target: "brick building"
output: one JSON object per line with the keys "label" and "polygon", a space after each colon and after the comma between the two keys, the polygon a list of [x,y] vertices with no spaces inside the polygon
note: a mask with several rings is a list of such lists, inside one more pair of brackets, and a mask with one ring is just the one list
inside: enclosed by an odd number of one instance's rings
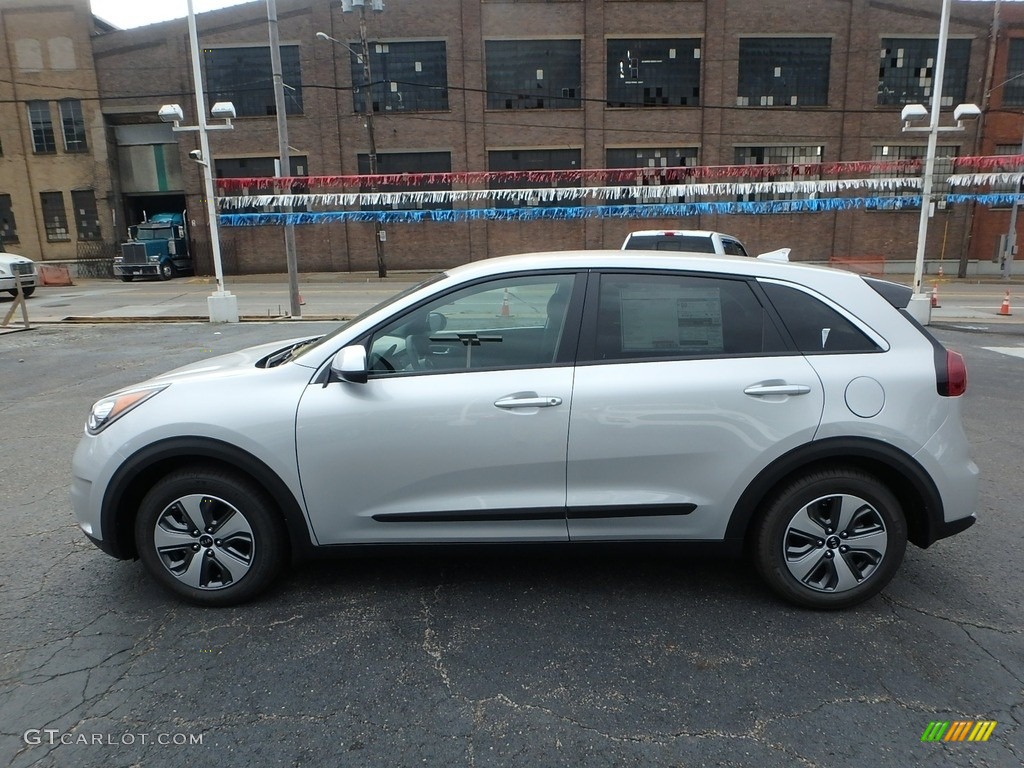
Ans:
{"label": "brick building", "polygon": [[111,205],[113,195],[105,125],[99,106],[99,91],[92,57],[91,36],[108,28],[92,17],[88,0],[54,0],[42,4],[35,0],[3,0],[0,4],[0,206],[0,240],[3,248],[37,259],[72,259],[102,255],[106,244],[114,241],[116,226],[116,206]]}
{"label": "brick building", "polygon": [[[940,6],[932,0],[789,0],[432,0],[428,3],[390,0],[382,13],[366,11],[379,168],[382,173],[780,164],[916,158],[924,154],[926,135],[902,133],[899,112],[906,102],[929,102]],[[791,246],[794,259],[823,260],[833,254],[913,259],[919,209],[898,210],[845,210],[767,215],[708,213],[669,218],[467,221],[386,224],[387,265],[393,269],[442,267],[487,256],[538,249],[617,247],[628,230],[659,227],[714,228],[737,234],[755,251]],[[180,103],[188,125],[196,122],[186,21],[176,20],[133,30],[104,32],[92,38],[95,69],[110,144],[117,212],[123,225],[160,210],[189,210],[201,269],[209,270],[200,169],[187,154],[199,146],[195,133],[173,133],[155,117],[162,103]],[[346,13],[340,0],[277,0],[293,174],[319,176],[366,173],[368,149],[358,13]],[[254,2],[197,16],[208,102],[231,99],[239,110],[234,130],[210,134],[217,176],[272,176],[277,148],[265,2]],[[992,36],[997,2],[953,2],[943,104],[986,103],[984,91],[1024,70],[1011,37],[1024,35],[1004,2],[997,47]],[[930,261],[991,257],[991,235],[1008,214],[969,204],[939,204],[929,232],[926,256]],[[373,224],[348,222],[296,227],[301,270],[354,270],[374,268]],[[284,271],[283,238],[279,228],[222,228],[226,272]],[[975,154],[1008,142],[993,137],[1021,133],[1021,116],[1006,112],[995,95],[989,119],[940,136],[939,157]],[[559,205],[525,197],[515,207]],[[459,210],[479,204],[459,201],[440,205]],[[951,172],[949,159],[938,162],[937,176]]]}

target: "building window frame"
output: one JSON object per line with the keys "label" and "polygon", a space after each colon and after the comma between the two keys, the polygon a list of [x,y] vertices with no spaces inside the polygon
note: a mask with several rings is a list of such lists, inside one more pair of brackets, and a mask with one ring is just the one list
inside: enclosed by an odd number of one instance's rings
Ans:
{"label": "building window frame", "polygon": [[[933,200],[939,200],[950,192],[950,186],[946,180],[954,171],[953,159],[959,155],[959,145],[938,144],[936,148],[936,153],[931,193]],[[927,152],[927,144],[877,144],[872,146],[872,161],[902,161],[918,159],[922,160],[922,175],[924,168],[924,162]],[[900,169],[892,171],[877,171],[872,173],[872,179],[903,178],[907,174]],[[896,190],[880,190],[875,191],[875,197],[886,198],[902,197],[905,193]],[[908,205],[900,210],[920,211],[920,205]],[[942,199],[941,204],[946,203]]]}
{"label": "building window frame", "polygon": [[701,62],[701,38],[629,38],[607,38],[606,43],[606,107],[613,108],[688,107],[700,106]]}
{"label": "building window frame", "polygon": [[764,107],[827,107],[829,103],[830,68],[832,37],[783,36],[779,37],[742,37],[739,41],[739,58],[737,88],[737,106]]}
{"label": "building window frame", "polygon": [[1019,38],[1012,38],[1007,41],[1007,61],[1003,84],[1002,101],[1003,106],[1024,106],[1024,37]]}
{"label": "building window frame", "polygon": [[582,109],[582,40],[578,38],[546,39],[488,39],[484,41],[486,90],[486,110]]}
{"label": "building window frame", "polygon": [[40,202],[47,242],[53,243],[70,242],[72,238],[69,228],[63,192],[59,191],[40,192]]}
{"label": "building window frame", "polygon": [[88,151],[84,114],[82,108],[81,101],[77,99],[64,99],[57,102],[62,129],[65,153],[83,153]]}
{"label": "building window frame", "polygon": [[32,100],[27,102],[27,111],[32,137],[34,154],[55,154],[57,150],[56,142],[49,101],[41,100]]}
{"label": "building window frame", "polygon": [[71,190],[71,197],[78,240],[83,241],[102,241],[101,227],[96,198],[94,189]]}
{"label": "building window frame", "polygon": [[[419,152],[386,152],[377,154],[377,174],[382,175],[451,173],[451,151],[421,151]],[[361,181],[360,190],[361,194],[416,191],[421,192],[451,191],[452,185],[450,180],[433,183],[418,183],[414,190],[410,190],[407,184],[378,184],[373,191],[370,184]],[[422,201],[373,205],[361,204],[359,210],[368,211],[409,210],[452,210],[452,203],[450,197],[443,201]],[[370,173],[369,154],[360,152],[357,157],[359,175],[366,175]]]}
{"label": "building window frame", "polygon": [[[935,62],[938,46],[937,37],[882,37],[878,87],[876,103],[880,106],[900,106],[912,103],[930,103]],[[946,107],[966,101],[971,49],[971,39],[950,37],[948,41],[940,106]]]}
{"label": "building window frame", "polygon": [[[582,148],[562,148],[552,149],[530,148],[488,150],[488,169],[493,172],[510,171],[532,171],[577,170],[582,168]],[[492,190],[515,189],[529,190],[534,189],[566,188],[581,187],[580,181],[561,180],[552,182],[544,181],[533,182],[520,178],[509,180],[490,180],[488,188]],[[527,192],[525,196],[510,200],[495,199],[492,204],[496,208],[537,207],[560,207],[563,203],[557,200],[544,200]]]}
{"label": "building window frame", "polygon": [[[446,112],[450,110],[447,74],[447,43],[443,40],[402,40],[398,41],[369,41],[371,74],[374,82],[369,90],[374,112],[392,113],[411,112]],[[353,111],[360,114],[365,112],[366,80],[361,55],[356,56],[360,42],[352,42],[349,49],[353,88]]]}
{"label": "building window frame", "polygon": [[0,193],[0,251],[3,251],[4,244],[18,244],[20,241],[17,231],[16,221],[13,209],[13,201],[11,195],[4,193]]}
{"label": "building window frame", "polygon": [[[280,158],[272,156],[250,156],[246,157],[228,157],[216,158],[214,162],[214,170],[216,178],[272,178],[276,176]],[[230,209],[235,213],[269,213],[282,211],[282,206],[247,204],[241,202]],[[289,156],[290,177],[295,178],[308,176],[308,160],[306,155]],[[294,182],[287,190],[282,190],[282,194],[300,195],[309,194],[309,185],[304,182]],[[292,205],[292,212],[306,212],[309,207],[305,205]],[[244,198],[250,195],[250,189],[246,188],[239,195]],[[257,189],[256,195],[267,195],[266,189]]]}
{"label": "building window frame", "polygon": [[[696,167],[699,161],[699,146],[682,146],[678,147],[605,147],[605,167],[609,169],[637,168],[637,175],[631,186],[645,186],[656,187],[666,184],[682,184],[680,180],[665,180],[664,169],[683,167]],[[659,195],[646,199],[642,196],[623,195],[613,200],[614,204],[625,205],[652,203],[685,203],[685,196],[676,196],[668,197]]]}
{"label": "building window frame", "polygon": [[[267,117],[276,115],[275,91],[269,45],[227,45],[204,48],[202,69],[204,74],[206,91],[210,102],[229,101],[234,104],[238,117]],[[304,115],[300,46],[283,43],[280,47],[286,112],[288,116]]]}
{"label": "building window frame", "polygon": [[[821,180],[820,173],[793,173],[796,167],[817,167],[823,160],[825,149],[824,145],[783,145],[738,145],[734,147],[735,165],[775,165],[788,166],[788,170],[782,171],[769,177],[758,177],[758,182],[813,181]],[[810,198],[810,193],[777,193],[762,192],[736,196],[738,202],[784,201]]]}

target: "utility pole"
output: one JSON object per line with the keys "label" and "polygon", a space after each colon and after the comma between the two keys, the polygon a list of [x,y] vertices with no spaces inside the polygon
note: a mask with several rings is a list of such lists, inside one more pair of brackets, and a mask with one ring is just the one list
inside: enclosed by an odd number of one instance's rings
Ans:
{"label": "utility pole", "polygon": [[[277,123],[279,150],[279,164],[277,177],[291,176],[291,167],[289,149],[286,106],[284,96],[283,70],[281,59],[276,0],[267,0],[267,7],[270,47],[275,96],[275,107]],[[289,279],[290,315],[291,319],[301,319],[301,302],[299,291],[294,225],[288,217],[293,207],[289,204],[282,207],[286,220],[284,231],[287,270]],[[278,195],[286,192],[278,185]]]}
{"label": "utility pole", "polygon": [[[359,29],[362,51],[362,60],[365,85],[364,96],[365,123],[368,135],[369,151],[369,174],[374,177],[378,174],[378,161],[375,137],[371,66],[364,0],[343,0],[343,11],[351,11],[353,7],[359,7]],[[374,219],[375,246],[378,274],[381,279],[387,276],[384,248],[385,231],[380,220]],[[383,0],[371,0],[372,9],[379,12],[383,10]],[[371,194],[379,190],[376,179],[372,179],[370,187]]]}

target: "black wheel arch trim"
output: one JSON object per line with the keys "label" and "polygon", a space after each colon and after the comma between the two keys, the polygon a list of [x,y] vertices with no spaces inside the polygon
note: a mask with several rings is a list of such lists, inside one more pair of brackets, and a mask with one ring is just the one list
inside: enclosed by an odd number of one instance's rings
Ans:
{"label": "black wheel arch trim", "polygon": [[262,461],[236,446],[215,439],[196,437],[169,438],[142,448],[123,462],[109,482],[102,502],[101,519],[102,542],[97,542],[103,551],[119,559],[130,559],[136,557],[132,526],[119,524],[126,514],[133,519],[143,496],[157,479],[178,466],[200,463],[205,459],[235,469],[263,488],[281,512],[287,528],[293,556],[303,555],[314,549],[308,527],[299,502],[285,483]]}
{"label": "black wheel arch trim", "polygon": [[743,492],[732,513],[725,538],[738,544],[744,541],[751,523],[760,509],[765,498],[777,486],[798,474],[824,464],[855,466],[874,474],[887,483],[904,507],[910,542],[924,549],[939,539],[950,536],[971,525],[973,518],[967,524],[945,522],[941,495],[928,474],[913,457],[890,444],[868,438],[827,438],[798,447],[780,457],[759,473]]}

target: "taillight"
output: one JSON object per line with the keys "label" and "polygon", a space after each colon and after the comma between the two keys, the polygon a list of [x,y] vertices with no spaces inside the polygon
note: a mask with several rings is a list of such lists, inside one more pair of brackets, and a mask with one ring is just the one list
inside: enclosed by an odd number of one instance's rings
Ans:
{"label": "taillight", "polygon": [[945,376],[939,376],[937,383],[938,392],[941,396],[954,397],[965,394],[967,386],[967,370],[963,356],[956,351],[946,350],[946,357]]}

